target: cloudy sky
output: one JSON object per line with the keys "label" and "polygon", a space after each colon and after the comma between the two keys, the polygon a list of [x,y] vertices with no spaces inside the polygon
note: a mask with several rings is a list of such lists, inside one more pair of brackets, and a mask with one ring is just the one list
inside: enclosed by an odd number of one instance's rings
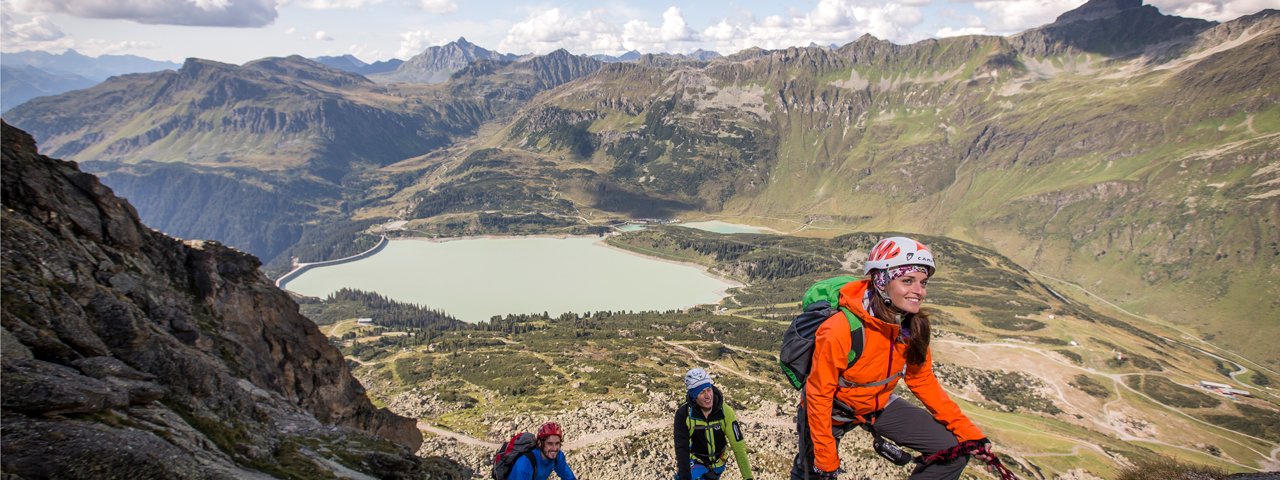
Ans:
{"label": "cloudy sky", "polygon": [[[59,53],[72,48],[86,55],[131,54],[159,60],[180,61],[191,56],[239,64],[262,57],[298,54],[309,56],[352,54],[367,62],[392,58],[406,59],[428,47],[463,37],[483,47],[505,53],[545,53],[562,47],[574,53],[620,54],[627,51],[686,53],[700,48],[728,54],[753,46],[772,49],[814,43],[843,45],[866,33],[904,45],[927,38],[971,34],[1007,35],[1050,22],[1059,14],[1083,4],[1084,0],[711,0],[688,2],[632,0],[557,1],[519,0],[0,0],[0,51],[42,50]],[[1280,6],[1280,0],[1146,0],[1168,14],[1222,21]]]}

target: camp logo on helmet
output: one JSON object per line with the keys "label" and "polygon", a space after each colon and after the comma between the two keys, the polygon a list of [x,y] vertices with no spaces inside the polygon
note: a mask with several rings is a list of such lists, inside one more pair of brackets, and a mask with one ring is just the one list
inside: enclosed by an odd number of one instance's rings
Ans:
{"label": "camp logo on helmet", "polygon": [[905,258],[908,262],[909,261],[913,258],[914,254],[915,253],[907,253]]}
{"label": "camp logo on helmet", "polygon": [[894,241],[887,239],[882,241],[875,247],[873,249],[870,255],[870,260],[882,260],[895,257],[900,253],[900,250]]}

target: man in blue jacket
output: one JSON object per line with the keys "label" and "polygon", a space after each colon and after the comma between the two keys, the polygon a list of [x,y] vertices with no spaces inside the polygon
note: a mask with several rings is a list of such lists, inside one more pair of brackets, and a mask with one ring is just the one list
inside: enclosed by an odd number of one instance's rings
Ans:
{"label": "man in blue jacket", "polygon": [[563,433],[561,428],[557,423],[549,422],[542,425],[538,430],[536,436],[536,449],[532,454],[519,457],[513,465],[508,480],[547,480],[554,470],[560,480],[577,480],[569,466],[561,449],[563,438]]}

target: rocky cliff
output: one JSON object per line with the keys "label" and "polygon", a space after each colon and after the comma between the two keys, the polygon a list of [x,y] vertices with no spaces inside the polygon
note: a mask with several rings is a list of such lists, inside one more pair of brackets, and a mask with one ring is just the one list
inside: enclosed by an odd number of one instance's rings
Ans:
{"label": "rocky cliff", "polygon": [[327,478],[365,474],[387,478],[456,478],[463,473],[444,459],[420,460],[412,454],[423,441],[413,421],[372,406],[337,349],[299,312],[296,304],[258,272],[258,259],[213,242],[175,240],[142,225],[132,207],[74,164],[40,156],[30,135],[3,123],[3,293],[0,317],[4,473],[23,478]]}

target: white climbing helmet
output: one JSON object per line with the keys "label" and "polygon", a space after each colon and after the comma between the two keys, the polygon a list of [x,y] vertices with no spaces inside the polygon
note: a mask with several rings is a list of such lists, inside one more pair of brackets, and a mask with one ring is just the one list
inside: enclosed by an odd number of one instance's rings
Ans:
{"label": "white climbing helmet", "polygon": [[709,385],[713,383],[712,377],[702,368],[692,368],[684,377],[684,381],[686,389],[691,391],[703,385]]}
{"label": "white climbing helmet", "polygon": [[876,269],[887,269],[905,265],[921,265],[927,268],[931,277],[935,269],[935,265],[932,252],[923,244],[907,237],[892,237],[883,239],[874,246],[868,255],[864,268],[864,275]]}

